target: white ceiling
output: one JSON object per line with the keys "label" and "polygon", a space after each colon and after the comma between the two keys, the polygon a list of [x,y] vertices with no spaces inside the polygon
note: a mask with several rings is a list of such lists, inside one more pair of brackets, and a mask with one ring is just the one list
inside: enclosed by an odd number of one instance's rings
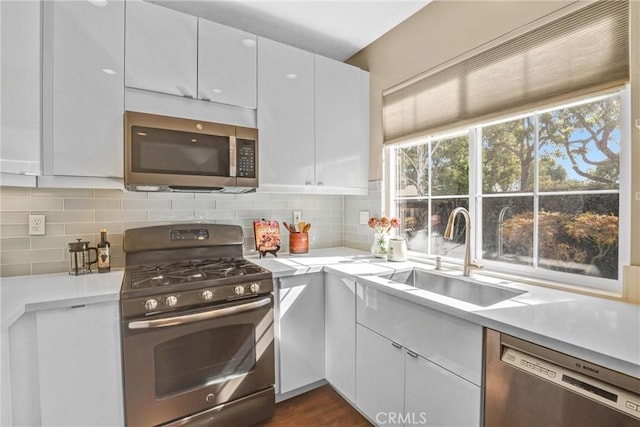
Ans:
{"label": "white ceiling", "polygon": [[327,0],[299,0],[295,1],[253,0],[147,0],[167,7],[233,27],[328,57],[343,61],[362,49],[426,5],[432,0],[351,0],[347,1]]}

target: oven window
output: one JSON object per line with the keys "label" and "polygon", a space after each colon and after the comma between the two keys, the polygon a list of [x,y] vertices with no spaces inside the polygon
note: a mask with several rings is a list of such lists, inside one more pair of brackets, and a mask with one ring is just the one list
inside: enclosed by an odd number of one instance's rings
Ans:
{"label": "oven window", "polygon": [[133,172],[171,174],[218,176],[228,176],[230,164],[230,137],[226,136],[210,135],[170,130],[133,126],[131,132],[131,159]]}
{"label": "oven window", "polygon": [[154,356],[155,362],[156,398],[161,398],[180,393],[193,389],[223,381],[235,376],[242,375],[254,370],[256,362],[255,339],[255,328],[253,324],[240,324],[209,329],[193,333],[158,345],[155,349]]}

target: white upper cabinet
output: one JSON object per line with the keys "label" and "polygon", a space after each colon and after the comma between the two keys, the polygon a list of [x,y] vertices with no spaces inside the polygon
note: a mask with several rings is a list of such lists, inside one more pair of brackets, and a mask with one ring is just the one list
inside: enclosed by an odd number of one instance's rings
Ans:
{"label": "white upper cabinet", "polygon": [[73,1],[43,2],[44,14],[43,35],[43,162],[45,175],[92,177],[123,177],[123,119],[124,97],[124,2],[116,0],[103,2]]}
{"label": "white upper cabinet", "polygon": [[126,72],[125,85],[129,87],[188,97],[196,97],[198,48],[197,44],[198,18],[140,0],[126,0]]}
{"label": "white upper cabinet", "polygon": [[[3,173],[40,175],[40,122],[41,118],[40,109],[41,103],[40,90],[41,86],[40,65],[41,9],[39,1],[0,1],[1,59],[1,78],[0,95],[1,99],[0,148],[0,169]],[[35,177],[31,181],[35,185]]]}
{"label": "white upper cabinet", "polygon": [[255,35],[206,20],[200,18],[198,26],[198,98],[219,103],[254,109],[256,108],[256,83],[257,41]]}
{"label": "white upper cabinet", "polygon": [[360,190],[366,193],[368,184],[369,146],[369,74],[357,68],[328,58],[316,55],[315,60],[315,135],[316,175],[317,185],[332,187],[342,187],[355,193]]}
{"label": "white upper cabinet", "polygon": [[286,192],[301,192],[335,194],[366,194],[368,181],[369,131],[369,98],[368,73],[348,65],[266,39],[258,38],[258,126],[260,130],[260,186],[263,191]]}
{"label": "white upper cabinet", "polygon": [[315,184],[314,135],[314,55],[310,53],[268,39],[258,38],[258,128],[260,132],[259,154],[260,158],[260,186],[264,191],[276,190],[299,189]]}

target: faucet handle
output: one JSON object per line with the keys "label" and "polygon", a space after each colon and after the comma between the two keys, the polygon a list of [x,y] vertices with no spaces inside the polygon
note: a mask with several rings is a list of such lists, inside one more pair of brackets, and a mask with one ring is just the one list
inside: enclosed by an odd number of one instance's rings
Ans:
{"label": "faucet handle", "polygon": [[471,269],[482,269],[483,267],[483,265],[478,263],[477,261],[473,260],[468,263],[468,267]]}

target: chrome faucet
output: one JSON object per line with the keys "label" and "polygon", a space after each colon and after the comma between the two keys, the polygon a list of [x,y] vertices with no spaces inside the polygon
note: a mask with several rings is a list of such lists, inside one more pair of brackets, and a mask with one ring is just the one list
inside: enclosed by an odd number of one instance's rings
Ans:
{"label": "chrome faucet", "polygon": [[474,268],[478,269],[483,267],[470,259],[470,249],[471,227],[471,219],[468,210],[463,207],[458,207],[452,211],[449,217],[443,238],[447,240],[453,240],[454,236],[455,220],[459,213],[463,215],[465,222],[465,249],[463,265],[463,275],[467,277],[470,275],[470,270]]}

